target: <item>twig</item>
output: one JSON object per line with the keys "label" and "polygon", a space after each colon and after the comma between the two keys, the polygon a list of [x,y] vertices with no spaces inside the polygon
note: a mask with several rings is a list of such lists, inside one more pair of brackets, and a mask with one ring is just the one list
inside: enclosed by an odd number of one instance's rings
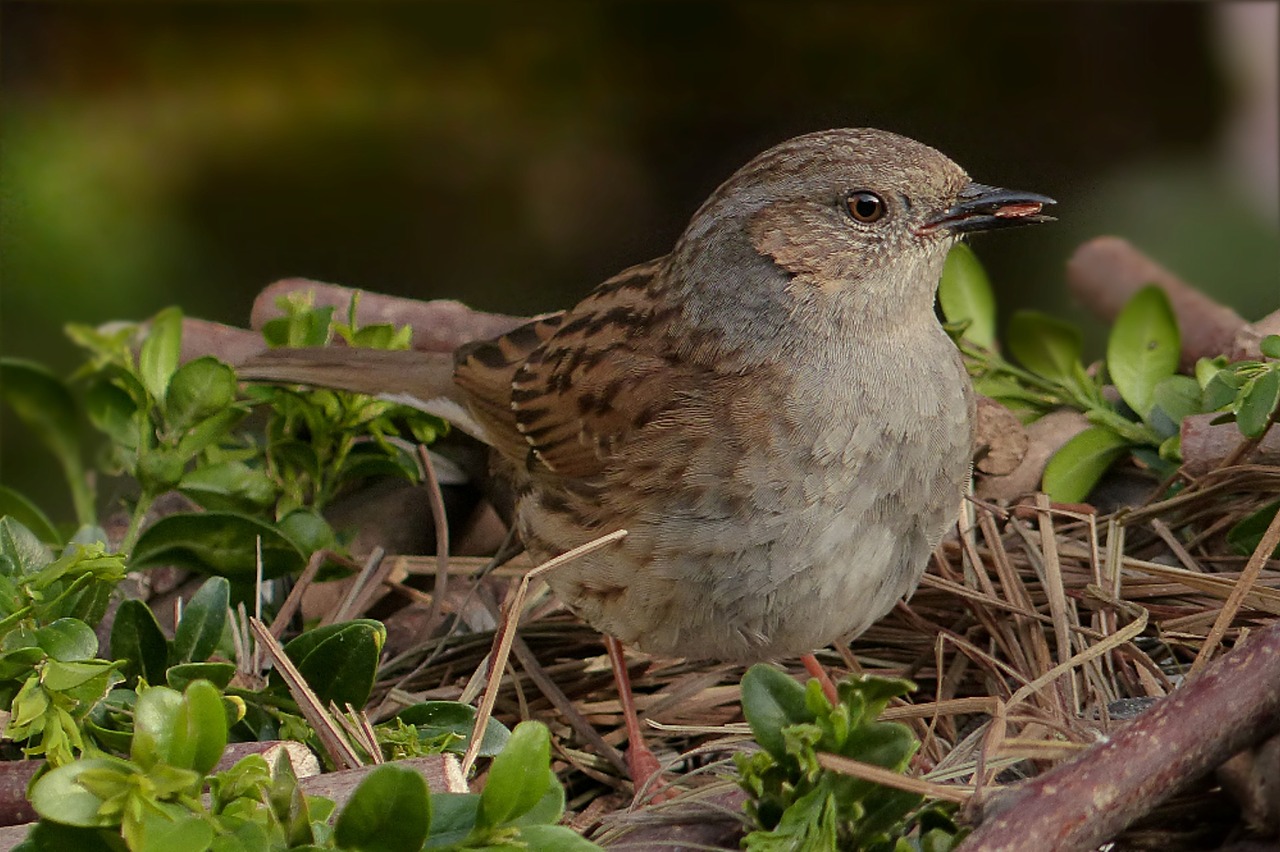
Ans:
{"label": "twig", "polygon": [[484,732],[496,700],[501,674],[504,670],[523,602],[530,584],[535,579],[573,560],[620,540],[627,535],[627,530],[616,530],[568,551],[531,570],[521,581],[509,600],[504,618],[495,633],[494,648],[489,664],[489,675],[476,718],[471,740],[462,762],[464,778],[470,771],[478,754]]}
{"label": "twig", "polygon": [[1189,672],[1189,677],[1195,678],[1203,669],[1221,641],[1240,608],[1246,596],[1256,581],[1263,567],[1280,542],[1280,511],[1271,521],[1218,615]]}

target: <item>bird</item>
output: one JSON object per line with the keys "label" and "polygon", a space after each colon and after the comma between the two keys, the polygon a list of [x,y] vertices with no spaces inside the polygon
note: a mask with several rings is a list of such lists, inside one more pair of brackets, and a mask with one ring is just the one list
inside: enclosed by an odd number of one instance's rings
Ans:
{"label": "bird", "polygon": [[[886,130],[845,128],[802,134],[766,150],[735,172],[698,208],[668,255],[624,269],[567,310],[544,315],[493,339],[466,342],[451,355],[343,349],[270,357],[247,366],[253,379],[305,381],[367,392],[412,392],[421,408],[441,414],[492,448],[493,469],[512,487],[515,525],[529,554],[545,560],[618,529],[625,538],[557,568],[544,578],[561,601],[606,636],[625,707],[630,697],[621,645],[657,655],[742,663],[800,657],[814,667],[813,651],[860,634],[916,588],[931,553],[956,518],[970,474],[975,401],[964,363],[933,309],[949,248],[970,233],[1049,221],[1047,196],[981,184],[935,148]],[[628,723],[630,771],[637,785],[657,771],[657,760],[644,748],[632,706]]]}

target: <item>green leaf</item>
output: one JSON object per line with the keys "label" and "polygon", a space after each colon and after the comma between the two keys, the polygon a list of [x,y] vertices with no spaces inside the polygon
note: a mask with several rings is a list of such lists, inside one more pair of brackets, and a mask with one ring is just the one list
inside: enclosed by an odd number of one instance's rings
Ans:
{"label": "green leaf", "polygon": [[995,339],[996,308],[994,295],[987,275],[972,249],[965,243],[956,243],[949,252],[945,262],[938,291],[938,296],[944,317],[951,323],[969,321],[962,337],[980,346],[992,349]]}
{"label": "green leaf", "polygon": [[1160,381],[1154,388],[1152,398],[1152,407],[1147,418],[1148,422],[1161,438],[1165,439],[1178,434],[1181,422],[1185,417],[1199,412],[1202,399],[1202,391],[1196,379],[1182,375],[1171,375]]}
{"label": "green leaf", "polygon": [[198,852],[208,849],[214,838],[214,828],[208,821],[192,813],[181,813],[174,815],[153,810],[145,810],[138,821],[126,821],[123,834],[129,846],[130,852],[173,852],[177,850],[188,850]]}
{"label": "green leaf", "polygon": [[36,780],[31,789],[29,800],[33,809],[43,818],[67,825],[83,827],[108,827],[120,824],[119,813],[104,815],[99,812],[104,800],[81,785],[80,779],[86,772],[108,777],[113,773],[119,775],[121,792],[125,791],[129,777],[138,774],[138,769],[127,761],[111,757],[83,759],[54,769]]}
{"label": "green leaf", "polygon": [[520,828],[519,839],[529,852],[590,852],[590,850],[603,850],[600,846],[584,838],[567,826],[551,825],[533,825]]}
{"label": "green leaf", "polygon": [[[1235,553],[1241,556],[1251,556],[1261,543],[1263,535],[1280,508],[1280,500],[1268,504],[1235,524],[1228,533],[1226,537],[1228,544]],[[1270,554],[1270,558],[1280,558],[1280,545]]]}
{"label": "green leaf", "polygon": [[93,629],[79,619],[71,618],[59,618],[50,624],[35,631],[36,644],[47,653],[52,659],[64,662],[73,662],[93,659],[98,649],[98,641]]}
{"label": "green leaf", "polygon": [[1280,370],[1273,369],[1265,372],[1246,383],[1238,400],[1236,411],[1237,426],[1241,433],[1250,438],[1257,438],[1263,435],[1280,405]]}
{"label": "green leaf", "polygon": [[1099,426],[1093,426],[1076,435],[1060,448],[1048,462],[1043,477],[1043,489],[1054,501],[1068,503],[1082,502],[1086,498],[1109,467],[1124,454],[1130,445],[1128,441],[1109,429]]}
{"label": "green leaf", "polygon": [[266,508],[274,502],[277,488],[267,474],[239,460],[228,460],[209,464],[203,464],[184,474],[177,485],[179,490],[205,508],[216,511],[251,511]]}
{"label": "green leaf", "polygon": [[183,694],[184,701],[177,719],[177,737],[181,738],[180,751],[183,755],[190,754],[190,761],[180,767],[194,770],[201,775],[207,774],[219,761],[227,742],[228,731],[226,714],[219,689],[207,680],[195,680],[188,685]]}
{"label": "green leaf", "polygon": [[[406,708],[398,713],[395,718],[418,728],[423,739],[435,739],[446,733],[456,734],[458,738],[447,750],[463,753],[469,744],[476,715],[476,709],[469,705],[452,701],[429,701],[419,703]],[[500,752],[510,737],[510,730],[498,720],[490,718],[486,724],[478,756],[491,757]]]}
{"label": "green leaf", "polygon": [[432,808],[430,835],[426,849],[455,848],[455,844],[462,844],[475,830],[478,818],[480,795],[469,793],[436,793],[431,796]]}
{"label": "green leaf", "polygon": [[163,686],[153,686],[139,692],[134,709],[134,730],[130,758],[146,771],[161,763],[180,768],[189,768],[193,755],[192,743],[184,736],[179,736],[179,717],[183,712],[183,697],[181,693]]}
{"label": "green leaf", "polygon": [[1202,397],[1202,408],[1207,412],[1218,411],[1235,404],[1238,394],[1244,383],[1244,378],[1232,369],[1223,369],[1211,376],[1205,384]]}
{"label": "green leaf", "polygon": [[[113,672],[115,667],[109,661],[94,659],[66,662],[50,659],[45,664],[41,680],[47,690],[58,692],[68,692],[76,689]],[[102,684],[93,684],[90,691],[106,693],[106,684],[104,680]]]}
{"label": "green leaf", "polygon": [[178,368],[168,383],[164,398],[167,424],[172,428],[182,430],[228,407],[235,401],[237,384],[233,369],[210,355],[190,361]]}
{"label": "green leaf", "polygon": [[334,549],[337,545],[336,535],[326,520],[315,510],[308,508],[300,508],[289,513],[278,522],[278,530],[292,542],[299,552],[308,556],[321,549]]}
{"label": "green leaf", "polygon": [[1227,357],[1219,355],[1212,359],[1202,357],[1197,360],[1194,368],[1196,381],[1202,389],[1206,387],[1211,379],[1227,366],[1228,362]]}
{"label": "green leaf", "polygon": [[255,548],[257,539],[261,536],[264,579],[271,579],[302,570],[306,559],[289,540],[274,527],[256,518],[227,511],[169,515],[158,520],[140,536],[132,556],[131,568],[140,568],[170,565],[190,568],[242,581],[252,581],[255,576]]}
{"label": "green leaf", "polygon": [[1005,341],[1013,357],[1031,372],[1065,387],[1073,385],[1083,349],[1081,332],[1073,325],[1042,313],[1031,311],[1018,311],[1011,317]]}
{"label": "green leaf", "polygon": [[431,801],[425,781],[417,771],[391,763],[378,766],[361,781],[337,819],[333,836],[339,846],[364,852],[418,852],[426,841],[431,819]]}
{"label": "green leaf", "polygon": [[192,662],[170,666],[161,677],[172,689],[184,689],[192,682],[198,680],[207,680],[219,689],[225,690],[237,672],[235,664],[227,662]]}
{"label": "green leaf", "polygon": [[1260,348],[1261,352],[1265,357],[1275,359],[1280,359],[1280,334],[1272,334],[1264,337],[1260,342]]}
{"label": "green leaf", "polygon": [[784,672],[770,665],[761,663],[751,666],[742,678],[741,685],[743,711],[757,743],[778,762],[786,762],[788,755],[782,730],[786,726],[811,722],[815,719],[806,706],[804,687]]}
{"label": "green leaf", "polygon": [[118,608],[111,632],[109,645],[111,658],[124,661],[122,673],[130,684],[136,683],[139,675],[150,684],[157,684],[165,681],[168,649],[166,639],[154,615],[146,604],[139,600],[125,599]]}
{"label": "green leaf", "polygon": [[170,657],[172,663],[200,662],[206,660],[214,651],[225,627],[230,600],[230,584],[225,577],[216,576],[208,579],[184,606],[181,617],[176,629]]}
{"label": "green leaf", "polygon": [[334,306],[326,306],[318,308],[305,308],[299,303],[289,303],[287,297],[277,301],[277,306],[286,312],[286,316],[267,321],[262,328],[263,337],[270,346],[276,347],[284,346],[294,348],[322,346],[329,342]]}
{"label": "green leaf", "polygon": [[491,829],[504,825],[528,812],[541,800],[550,782],[548,771],[550,763],[550,738],[546,726],[538,722],[526,721],[517,725],[505,748],[493,760],[485,787],[482,792],[477,820],[478,826]]}
{"label": "green leaf", "polygon": [[10,516],[29,530],[41,541],[47,544],[57,546],[63,544],[63,539],[53,524],[40,508],[23,495],[5,486],[0,485],[0,517]]}
{"label": "green leaf", "polygon": [[241,405],[232,405],[216,412],[193,425],[179,441],[177,447],[177,454],[185,460],[189,460],[227,437],[231,430],[247,416],[248,410]]}
{"label": "green leaf", "polygon": [[93,523],[95,517],[92,495],[86,480],[81,454],[79,409],[68,388],[57,376],[38,363],[12,358],[0,358],[0,395],[38,439],[51,451],[59,463],[72,493],[79,524]]}
{"label": "green leaf", "polygon": [[44,567],[54,561],[52,552],[26,527],[11,517],[0,518],[0,576],[8,577],[18,580],[37,574]]}
{"label": "green leaf", "polygon": [[175,306],[160,311],[152,320],[139,352],[138,375],[152,400],[159,401],[165,398],[167,387],[178,366],[182,339],[182,312]]}
{"label": "green leaf", "polygon": [[333,700],[340,708],[349,703],[356,708],[363,707],[371,691],[386,634],[385,626],[367,618],[322,627],[305,632],[285,646],[285,651],[325,707]]}
{"label": "green leaf", "polygon": [[509,823],[518,826],[556,825],[565,813],[565,795],[564,790],[555,774],[548,765],[547,772],[549,777],[547,788],[542,797],[532,808],[517,818]]}
{"label": "green leaf", "polygon": [[138,448],[140,433],[140,414],[138,404],[127,391],[110,381],[101,380],[91,382],[85,391],[86,413],[91,423],[115,443],[132,450]]}
{"label": "green leaf", "polygon": [[1108,340],[1107,353],[1107,370],[1122,398],[1133,410],[1146,419],[1153,403],[1155,387],[1164,379],[1174,374],[1179,362],[1181,342],[1177,323],[1165,291],[1151,284],[1135,294],[1117,316]]}

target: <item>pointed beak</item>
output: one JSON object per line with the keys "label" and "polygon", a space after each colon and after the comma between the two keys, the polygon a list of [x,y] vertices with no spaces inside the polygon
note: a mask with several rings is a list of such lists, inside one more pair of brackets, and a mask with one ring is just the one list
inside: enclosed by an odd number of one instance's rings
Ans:
{"label": "pointed beak", "polygon": [[1055,204],[1054,199],[1035,193],[1000,188],[971,182],[959,194],[953,206],[928,220],[920,230],[926,233],[942,228],[956,234],[989,230],[1006,227],[1054,221],[1054,217],[1042,214],[1043,206]]}

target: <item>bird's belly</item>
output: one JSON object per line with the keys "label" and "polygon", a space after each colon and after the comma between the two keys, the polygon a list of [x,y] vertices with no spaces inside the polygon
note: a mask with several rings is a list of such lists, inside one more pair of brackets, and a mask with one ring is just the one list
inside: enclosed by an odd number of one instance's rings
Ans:
{"label": "bird's belly", "polygon": [[[558,568],[546,577],[554,592],[591,624],[649,652],[664,655],[744,661],[804,654],[867,628],[917,585],[932,549],[956,517],[969,468],[971,442],[968,383],[953,346],[943,338],[948,350],[928,355],[927,368],[903,370],[914,379],[832,393],[830,387],[814,388],[808,399],[781,401],[771,419],[736,420],[732,406],[723,413],[724,441],[699,454],[655,451],[648,459],[651,481],[647,485],[623,467],[600,493],[615,501],[597,515],[612,525],[586,530],[540,503],[536,493],[519,507],[525,538],[557,543],[556,553],[622,526],[630,533],[622,542]],[[569,513],[580,519],[592,510],[584,505]]]}
{"label": "bird's belly", "polygon": [[697,491],[697,500],[683,507],[667,506],[631,519],[624,542],[568,564],[547,575],[553,591],[594,626],[650,653],[741,662],[803,654],[866,629],[916,586],[932,548],[954,520],[968,468],[968,430],[942,449],[949,458],[939,459],[937,441],[870,449],[870,455],[853,464],[827,460],[788,465],[788,476],[769,498],[740,499],[743,480],[758,481],[763,474],[741,464],[734,475],[733,498],[718,499],[714,489]]}

